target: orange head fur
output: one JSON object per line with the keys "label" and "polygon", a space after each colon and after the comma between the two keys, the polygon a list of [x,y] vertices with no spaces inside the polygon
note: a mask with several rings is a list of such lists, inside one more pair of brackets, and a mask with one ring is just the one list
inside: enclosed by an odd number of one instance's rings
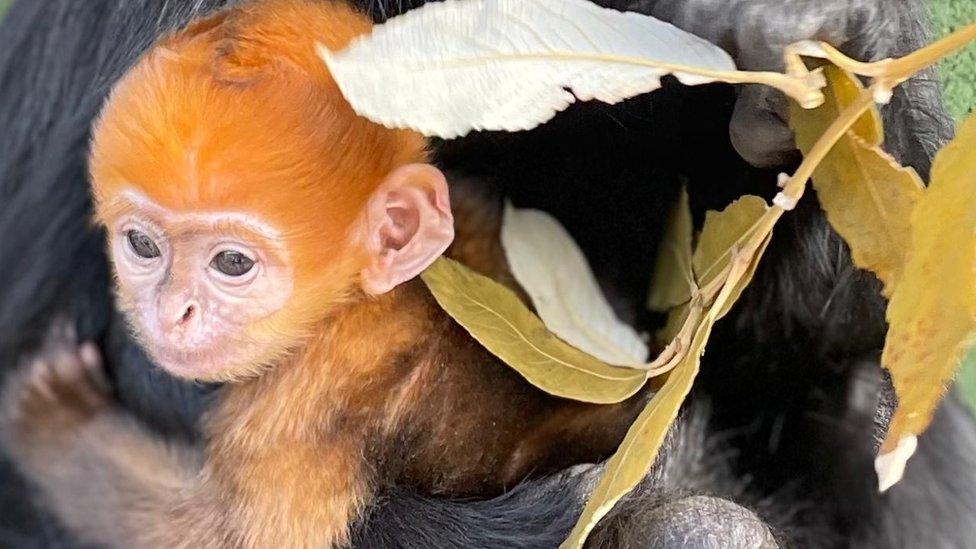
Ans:
{"label": "orange head fur", "polygon": [[316,41],[336,50],[370,29],[370,20],[343,3],[302,0],[269,0],[245,4],[199,22],[157,44],[117,85],[94,128],[90,165],[98,220],[109,226],[120,214],[118,196],[129,189],[174,212],[239,212],[253,215],[277,229],[294,271],[294,291],[282,310],[252,327],[251,338],[274,339],[284,344],[311,330],[335,304],[349,294],[365,260],[350,245],[350,232],[368,199],[386,175],[399,166],[425,160],[425,141],[418,134],[388,129],[356,116],[314,50]]}

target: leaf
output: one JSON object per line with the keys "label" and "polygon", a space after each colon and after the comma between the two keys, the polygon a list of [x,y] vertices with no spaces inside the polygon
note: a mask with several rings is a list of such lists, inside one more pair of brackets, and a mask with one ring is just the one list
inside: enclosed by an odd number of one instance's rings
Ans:
{"label": "leaf", "polygon": [[[706,322],[710,325],[723,317],[739,296],[744,285],[752,275],[761,256],[771,236],[771,231],[776,219],[767,213],[758,224],[768,228],[759,233],[755,233],[748,243],[743,246],[742,252],[734,255],[727,277],[706,316]],[[762,240],[758,242],[754,241],[762,234]],[[762,223],[767,219],[771,219],[769,223]]]}
{"label": "leaf", "polygon": [[658,342],[665,347],[653,364],[649,364],[647,369],[650,377],[654,377],[670,371],[674,367],[686,356],[694,336],[701,324],[704,317],[704,308],[701,297],[699,296],[671,310],[665,326],[658,334]]}
{"label": "leaf", "polygon": [[933,412],[972,341],[976,326],[976,154],[976,117],[970,117],[960,128],[956,138],[938,153],[933,165],[931,181],[911,216],[911,249],[900,280],[892,293],[887,312],[889,329],[881,362],[890,372],[899,402],[882,449],[883,455],[894,451],[904,437],[921,433],[930,422]]}
{"label": "leaf", "polygon": [[765,200],[757,196],[745,195],[735,201],[720,212],[708,211],[692,260],[693,267],[698,286],[703,289],[709,286],[714,286],[732,262],[732,258],[736,248],[740,248],[745,239],[757,228],[757,224],[769,208]]}
{"label": "leaf", "polygon": [[[823,90],[825,102],[815,109],[805,109],[794,102],[790,103],[790,117],[791,127],[796,134],[795,138],[798,146],[804,152],[810,149],[845,107],[853,103],[864,90],[864,86],[855,77],[834,65],[821,63],[817,65],[821,67],[827,84]],[[884,134],[880,114],[877,108],[872,107],[859,117],[848,130],[871,146],[882,145]],[[799,128],[793,128],[795,119]]]}
{"label": "leaf", "polygon": [[674,206],[666,229],[661,239],[647,302],[648,310],[663,312],[689,301],[697,287],[692,270],[692,254],[693,226],[687,189],[682,188],[678,201]]}
{"label": "leaf", "polygon": [[590,496],[578,522],[561,548],[573,549],[582,547],[588,535],[594,527],[613,507],[618,500],[629,492],[643,479],[655,460],[666,435],[677,415],[682,403],[689,392],[699,369],[700,359],[711,328],[711,321],[706,321],[697,330],[690,350],[681,361],[669,374],[662,388],[656,393],[647,406],[631,426],[616,453],[607,461],[600,480]]}
{"label": "leaf", "polygon": [[761,225],[770,229],[763,232],[763,240],[758,243],[751,240],[743,245],[743,254],[737,254],[723,274],[724,279],[714,300],[714,307],[704,314],[687,353],[669,374],[663,385],[631,427],[618,449],[608,462],[597,486],[591,494],[578,521],[565,542],[561,545],[562,549],[580,549],[594,527],[613,507],[617,501],[632,490],[645,476],[656,458],[665,437],[673,422],[697,375],[702,354],[714,324],[721,315],[720,311],[728,309],[737,295],[735,291],[754,268],[762,243],[768,241],[773,222]]}
{"label": "leaf", "polygon": [[342,51],[334,52],[319,45],[319,53],[352,107],[361,115],[390,127],[411,128],[427,135],[448,138],[462,136],[472,130],[526,130],[543,123],[575,101],[598,100],[611,104],[659,88],[661,77],[670,73],[687,86],[720,80],[732,83],[755,82],[778,86],[808,106],[820,103],[820,75],[737,72],[730,56],[715,45],[652,17],[602,8],[586,0],[471,0],[463,2],[429,3],[374,28],[371,35],[358,38]]}
{"label": "leaf", "polygon": [[976,23],[963,27],[933,43],[895,59],[887,58],[871,63],[858,62],[848,57],[829,44],[815,41],[804,41],[789,45],[786,50],[786,63],[789,68],[803,64],[795,58],[797,54],[812,57],[826,59],[847,72],[872,78],[872,94],[878,103],[887,103],[891,97],[893,88],[939,60],[976,39]]}
{"label": "leaf", "polygon": [[545,326],[563,340],[578,349],[608,364],[623,366],[643,365],[649,354],[648,347],[632,327],[618,319],[599,286],[585,257],[574,240],[556,219],[541,210],[517,209],[507,203],[501,229],[501,240],[512,274],[531,299]]}
{"label": "leaf", "polygon": [[765,237],[761,242],[751,257],[742,256],[742,260],[747,262],[748,265],[739,279],[734,281],[730,290],[729,295],[725,302],[720,304],[713,304],[716,320],[723,318],[729,312],[731,308],[738,300],[745,289],[751,282],[767,247],[772,237],[771,231],[772,229],[772,223]]}
{"label": "leaf", "polygon": [[[813,184],[830,223],[850,246],[854,262],[858,267],[872,271],[883,282],[886,295],[890,296],[902,274],[910,241],[910,215],[922,193],[923,184],[914,170],[902,167],[878,147],[882,138],[877,110],[872,107],[833,147],[813,173]],[[828,81],[825,104],[814,110],[805,110],[794,104],[791,108],[790,123],[795,132],[798,147],[806,154],[843,109],[850,104],[864,90],[856,78],[833,65],[824,69]]]}
{"label": "leaf", "polygon": [[[895,259],[888,257],[875,268],[890,298],[887,313],[889,328],[881,363],[890,371],[900,401],[875,464],[882,492],[898,480],[914,448],[916,436],[928,426],[934,411],[973,336],[976,310],[974,231],[974,165],[961,161],[976,142],[976,121],[970,119],[954,141],[937,155],[938,173],[933,166],[932,184],[920,194],[913,208],[900,204],[910,212],[910,247],[906,246],[904,222],[895,221],[881,230],[894,240],[895,249],[909,250]],[[803,183],[845,137],[857,137],[852,141],[862,150],[875,148],[877,141],[841,128],[872,106],[870,99],[886,103],[893,87],[950,52],[976,38],[976,23],[901,58],[868,63],[855,62],[827,44],[813,42],[794,44],[787,48],[786,64],[794,70],[802,63],[797,54],[823,57],[847,72],[872,77],[871,87],[851,100],[813,147],[804,152],[804,162],[787,183],[784,192],[795,198],[802,195]],[[903,182],[881,191],[894,191],[900,200],[914,192]],[[857,231],[844,229],[842,221],[836,221],[839,233],[855,241],[861,238]],[[896,173],[899,167],[889,158],[883,157]],[[863,242],[851,245],[854,249],[871,247]],[[855,263],[865,260],[855,249]],[[887,208],[877,208],[878,212],[889,213]]]}
{"label": "leaf", "polygon": [[902,479],[908,460],[912,457],[917,449],[917,437],[913,435],[907,435],[899,439],[894,449],[877,457],[875,461],[875,470],[878,477],[879,491],[884,492]]}
{"label": "leaf", "polygon": [[[709,211],[694,254],[690,253],[692,224],[687,194],[683,193],[679,199],[679,205],[665,233],[658,256],[654,280],[664,279],[662,290],[652,290],[649,305],[661,306],[673,301],[666,324],[657,335],[657,341],[665,345],[685,333],[689,342],[688,327],[689,317],[700,320],[701,316],[694,313],[694,308],[702,308],[701,300],[710,304],[722,289],[726,271],[738,257],[748,263],[742,277],[737,279],[725,306],[716,310],[716,320],[725,315],[751,281],[770,239],[773,227],[778,219],[778,215],[770,215],[770,210],[764,199],[747,194],[731,204],[723,212]],[[668,282],[676,278],[685,282],[681,285]],[[690,302],[697,296],[699,303]],[[688,266],[680,269],[679,264]]]}
{"label": "leaf", "polygon": [[[593,491],[572,531],[560,547],[564,549],[576,549],[582,547],[591,531],[622,497],[626,495],[647,475],[667,434],[694,382],[712,327],[721,316],[721,311],[729,308],[738,295],[735,290],[753,270],[761,249],[768,240],[777,216],[765,215],[772,221],[758,225],[769,228],[751,237],[743,246],[743,253],[737,254],[722,275],[724,279],[714,300],[714,307],[704,314],[687,353],[669,374],[663,385],[627,432],[621,445],[607,463],[599,482]],[[757,242],[760,234],[763,240]]]}
{"label": "leaf", "polygon": [[[666,345],[677,337],[689,319],[693,310],[691,301],[690,301],[673,308],[669,311],[664,325],[655,335],[656,342],[660,345]],[[699,308],[701,308],[699,298]]]}
{"label": "leaf", "polygon": [[[773,213],[763,199],[747,194],[731,204],[721,212],[709,211],[694,254],[687,254],[690,244],[663,245],[659,250],[657,262],[658,277],[680,278],[689,288],[687,299],[670,309],[665,326],[656,334],[656,342],[666,346],[649,370],[652,376],[667,371],[686,355],[696,331],[703,319],[705,306],[711,307],[715,320],[725,316],[748,285],[770,240],[772,229],[780,215]],[[664,243],[677,243],[683,237],[690,241],[691,219],[686,193],[681,195],[677,210],[663,239]],[[745,262],[742,275],[729,282],[728,273],[735,262]],[[721,306],[715,307],[714,299],[723,292],[728,283],[734,284]],[[676,286],[670,299],[675,301],[682,297]],[[676,267],[680,262],[687,266],[683,269]],[[661,305],[669,299],[657,298]],[[686,254],[682,260],[676,250]]]}
{"label": "leaf", "polygon": [[456,262],[442,257],[422,273],[422,278],[442,308],[470,333],[481,344],[537,387],[553,395],[585,402],[606,404],[620,402],[635,394],[646,382],[646,372],[607,365],[567,344],[548,331],[541,321],[527,308],[511,290],[492,280],[476,273]]}

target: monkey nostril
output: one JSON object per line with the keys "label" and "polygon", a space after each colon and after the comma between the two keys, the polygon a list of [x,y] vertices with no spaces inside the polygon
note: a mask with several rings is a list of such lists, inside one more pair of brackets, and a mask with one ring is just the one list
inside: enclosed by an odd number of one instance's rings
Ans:
{"label": "monkey nostril", "polygon": [[191,319],[195,312],[195,308],[193,305],[189,305],[186,309],[180,320],[180,324],[184,324]]}

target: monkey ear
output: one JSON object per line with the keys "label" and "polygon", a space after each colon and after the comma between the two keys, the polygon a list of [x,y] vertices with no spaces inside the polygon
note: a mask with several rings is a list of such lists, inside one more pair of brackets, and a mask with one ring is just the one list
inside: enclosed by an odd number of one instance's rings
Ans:
{"label": "monkey ear", "polygon": [[454,226],[446,180],[439,170],[428,164],[411,164],[393,170],[381,184],[367,202],[364,223],[365,234],[369,263],[361,272],[361,286],[367,294],[379,295],[418,275],[447,249],[454,237]]}

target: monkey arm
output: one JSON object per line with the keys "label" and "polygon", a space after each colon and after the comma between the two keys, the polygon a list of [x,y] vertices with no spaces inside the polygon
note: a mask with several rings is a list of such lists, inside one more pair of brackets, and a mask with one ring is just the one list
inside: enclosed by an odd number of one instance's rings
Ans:
{"label": "monkey arm", "polygon": [[[924,43],[927,35],[924,2],[893,2],[882,0],[594,0],[600,5],[652,15],[704,38],[728,51],[740,68],[751,70],[781,70],[783,66],[783,48],[793,42],[810,39],[827,41],[858,59],[871,60],[902,55]],[[742,86],[739,90],[730,130],[733,145],[742,157],[755,166],[769,168],[787,165],[796,159],[792,133],[785,123],[788,111],[785,96],[764,86]],[[927,70],[896,89],[892,107],[885,112],[898,112],[913,119],[905,128],[932,123],[910,105],[941,103],[937,82]],[[889,129],[887,141],[891,150],[907,152],[912,158],[902,160],[926,175],[932,155],[938,147],[917,137],[924,132],[900,132],[896,135]],[[898,124],[886,124],[887,128],[898,128]]]}
{"label": "monkey arm", "polygon": [[168,444],[144,431],[140,426],[119,411],[101,413],[67,439],[43,448],[38,445],[20,446],[20,455],[14,456],[21,471],[40,488],[45,504],[73,531],[83,540],[107,547],[187,547],[200,543],[209,547],[208,539],[216,533],[204,523],[212,517],[200,511],[196,520],[185,512],[184,496],[192,493],[197,477],[199,455],[186,447]]}
{"label": "monkey arm", "polygon": [[838,46],[847,46],[854,49],[854,53],[869,53],[884,44],[880,36],[897,28],[888,25],[912,10],[883,0],[603,0],[598,3],[609,4],[616,8],[641,12],[667,21],[726,49],[742,67],[752,69],[770,69],[783,66],[782,49],[794,41],[809,39],[822,40]]}
{"label": "monkey arm", "polygon": [[168,444],[144,428],[112,402],[97,353],[92,346],[77,347],[73,331],[62,326],[53,328],[42,350],[6,383],[0,403],[0,437],[15,464],[41,491],[45,503],[71,528],[87,541],[110,547],[157,547],[222,546],[209,543],[216,531],[210,523],[216,515],[202,511],[201,496],[201,454],[182,444]]}
{"label": "monkey arm", "polygon": [[[54,327],[41,351],[5,386],[0,404],[0,439],[21,472],[39,487],[45,503],[81,539],[101,546],[122,548],[193,547],[233,548],[246,547],[327,547],[346,542],[349,525],[370,495],[361,463],[362,448],[353,440],[332,440],[327,448],[301,440],[251,440],[215,432],[205,453],[185,445],[169,443],[152,433],[112,401],[96,349],[90,344],[78,346],[71,329]],[[233,398],[219,404],[215,416],[223,408],[238,405]],[[224,417],[237,416],[232,409]]]}
{"label": "monkey arm", "polygon": [[[169,444],[144,430],[134,419],[115,410],[100,414],[75,432],[58,452],[44,452],[21,464],[24,472],[41,488],[45,502],[64,523],[85,541],[112,548],[152,548],[329,547],[347,536],[346,528],[358,506],[358,487],[343,490],[341,479],[325,485],[313,471],[332,471],[336,466],[330,463],[302,464],[301,448],[287,448],[290,463],[282,463],[282,452],[274,451],[266,463],[241,467],[239,477],[253,477],[241,487],[230,488],[214,464],[201,462],[201,453],[185,446]],[[303,472],[300,478],[287,472]],[[269,479],[273,467],[277,478]]]}

